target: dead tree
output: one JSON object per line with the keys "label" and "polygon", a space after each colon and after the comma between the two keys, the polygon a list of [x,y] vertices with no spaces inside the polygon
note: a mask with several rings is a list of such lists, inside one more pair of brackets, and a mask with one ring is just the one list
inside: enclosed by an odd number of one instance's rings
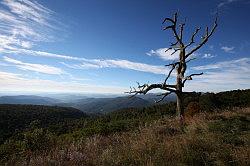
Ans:
{"label": "dead tree", "polygon": [[[132,89],[130,86],[130,91],[125,93],[133,94],[132,96],[139,94],[146,94],[150,91],[154,89],[160,89],[166,92],[159,95],[163,97],[159,100],[155,102],[163,101],[165,97],[172,93],[175,93],[177,97],[177,104],[176,109],[177,115],[181,121],[184,117],[184,112],[183,101],[184,95],[183,88],[187,80],[192,80],[194,76],[198,76],[204,73],[196,73],[185,76],[185,74],[187,67],[187,63],[188,63],[196,58],[191,58],[191,55],[202,47],[209,39],[215,31],[217,27],[217,16],[213,26],[210,31],[208,27],[205,28],[204,34],[201,38],[201,40],[198,44],[194,45],[195,43],[195,38],[199,32],[201,28],[197,28],[192,35],[188,43],[184,43],[183,36],[184,29],[185,23],[178,24],[178,15],[176,12],[172,18],[165,18],[162,24],[164,25],[167,24],[162,30],[168,30],[172,31],[175,40],[166,51],[173,50],[173,52],[171,55],[179,51],[179,56],[178,61],[169,64],[164,66],[170,67],[170,70],[163,83],[155,84],[144,84],[142,85],[138,83],[138,88],[133,87]],[[166,83],[174,70],[176,70],[176,84],[171,85]]]}

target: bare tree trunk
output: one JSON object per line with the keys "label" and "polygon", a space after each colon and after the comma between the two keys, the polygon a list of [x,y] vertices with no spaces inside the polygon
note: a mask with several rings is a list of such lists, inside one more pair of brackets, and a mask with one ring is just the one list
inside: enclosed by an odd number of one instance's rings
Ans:
{"label": "bare tree trunk", "polygon": [[186,66],[184,58],[185,53],[186,52],[182,51],[180,53],[180,61],[179,65],[177,69],[177,75],[176,86],[177,94],[176,92],[177,99],[176,112],[181,124],[182,126],[184,123],[184,114],[183,99],[183,95],[182,86],[183,88],[182,81],[183,76],[184,78],[185,69],[186,71]]}
{"label": "bare tree trunk", "polygon": [[185,122],[184,111],[183,102],[183,98],[182,94],[183,93],[177,95],[177,103],[176,107],[177,117],[179,118],[180,122],[180,123],[182,126]]}
{"label": "bare tree trunk", "polygon": [[184,116],[183,100],[183,95],[182,91],[181,78],[177,78],[177,90],[178,92],[176,93],[177,99],[176,112],[178,117],[181,118]]}
{"label": "bare tree trunk", "polygon": [[177,117],[181,117],[182,115],[182,111],[183,113],[182,108],[182,99],[181,95],[177,95],[177,102],[176,109]]}

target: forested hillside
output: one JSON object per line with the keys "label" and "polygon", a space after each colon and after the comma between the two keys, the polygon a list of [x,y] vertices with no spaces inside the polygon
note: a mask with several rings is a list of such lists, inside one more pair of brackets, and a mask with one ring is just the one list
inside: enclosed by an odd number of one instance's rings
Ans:
{"label": "forested hillside", "polygon": [[2,142],[9,137],[25,130],[36,127],[43,128],[45,128],[52,125],[56,125],[61,124],[68,121],[79,119],[83,117],[87,117],[88,116],[84,113],[76,109],[72,108],[61,107],[57,107],[38,105],[17,105],[4,104],[0,105],[0,127],[1,125],[0,134],[0,143],[4,143]]}

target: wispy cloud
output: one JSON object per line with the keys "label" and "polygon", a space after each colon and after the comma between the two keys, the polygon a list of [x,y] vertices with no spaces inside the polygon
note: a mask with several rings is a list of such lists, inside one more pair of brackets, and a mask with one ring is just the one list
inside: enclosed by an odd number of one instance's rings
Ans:
{"label": "wispy cloud", "polygon": [[70,68],[75,69],[90,69],[111,68],[118,68],[129,69],[139,71],[152,73],[157,74],[164,74],[168,73],[168,68],[164,67],[163,65],[161,66],[146,64],[145,63],[133,62],[128,60],[124,60],[116,59],[118,60],[112,59],[90,59],[77,57],[73,56],[58,54],[51,53],[47,52],[39,51],[24,49],[18,49],[10,51],[5,51],[5,53],[26,54],[42,57],[53,58],[68,60],[78,61],[82,62],[78,64],[74,63],[74,64],[62,62],[60,63]]}
{"label": "wispy cloud", "polygon": [[11,73],[7,72],[4,72],[0,71],[0,76],[2,80],[15,79],[19,79],[20,74]]}
{"label": "wispy cloud", "polygon": [[65,93],[69,92],[76,93],[122,93],[126,91],[128,87],[110,86],[105,86],[85,84],[70,82],[64,81],[66,82],[61,82],[43,79],[30,79],[26,78],[19,74],[15,74],[13,73],[0,71],[0,76],[1,82],[0,80],[1,91],[4,92],[2,91],[10,92],[10,90],[16,91],[27,92],[61,92]]}
{"label": "wispy cloud", "polygon": [[[175,50],[171,49],[167,51],[165,51],[169,48],[160,48],[155,50],[151,50],[145,54],[149,55],[147,56],[157,56],[162,59],[167,61],[168,60],[174,60],[178,59],[179,53],[179,51],[178,51],[174,53],[174,51]],[[172,55],[170,54],[175,53]]]}
{"label": "wispy cloud", "polygon": [[109,60],[91,59],[93,60],[88,59],[87,61],[77,64],[70,64],[63,62],[60,63],[64,65],[67,67],[75,69],[91,69],[110,68],[117,68],[128,69],[132,70],[145,72],[157,74],[165,74],[168,72],[168,68],[161,66],[151,65],[143,63],[133,62],[126,60]]}
{"label": "wispy cloud", "polygon": [[241,0],[224,0],[218,4],[217,7],[217,8],[221,8],[234,2],[239,1]]}
{"label": "wispy cloud", "polygon": [[239,72],[243,70],[243,71],[247,71],[247,69],[250,73],[250,67],[249,62],[250,64],[250,58],[240,58],[240,59],[228,61],[224,61],[212,64],[205,65],[201,66],[192,67],[193,70],[209,70],[220,69],[226,70],[224,69],[236,70],[237,68],[237,72]]}
{"label": "wispy cloud", "polygon": [[31,63],[27,63],[14,59],[4,56],[3,59],[4,61],[12,64],[18,68],[22,70],[26,70],[42,73],[56,75],[64,74],[64,71],[62,69],[55,67],[47,65],[37,64]]}
{"label": "wispy cloud", "polygon": [[0,52],[10,54],[25,54],[35,56],[42,57],[53,58],[69,60],[75,60],[79,61],[83,60],[87,60],[88,59],[72,56],[66,55],[53,53],[42,51],[33,50],[29,49],[15,49],[15,48],[11,50],[0,50]]}
{"label": "wispy cloud", "polygon": [[232,6],[236,4],[247,5],[249,5],[250,3],[250,1],[248,0],[221,0],[217,3],[216,10],[211,13],[214,14],[218,14],[218,12],[221,13],[223,13],[229,9],[231,5]]}
{"label": "wispy cloud", "polygon": [[190,81],[185,89],[188,90],[207,91],[217,91],[228,90],[237,89],[241,88],[244,89],[250,88],[250,58],[242,58],[234,60],[218,62],[218,63],[211,64],[200,66],[192,67],[192,70],[204,71],[204,75],[197,77],[192,81]]}
{"label": "wispy cloud", "polygon": [[19,0],[15,1],[11,0],[3,0],[2,4],[8,7],[11,13],[17,15],[20,20],[23,19],[25,20],[28,19],[33,22],[45,26],[49,27],[53,27],[49,22],[50,17],[53,12],[47,8],[36,2],[33,2],[29,0]]}
{"label": "wispy cloud", "polygon": [[227,53],[236,53],[234,51],[235,47],[222,46],[221,49]]}
{"label": "wispy cloud", "polygon": [[38,3],[34,1],[26,0],[2,0],[0,3],[2,5],[0,8],[0,50],[5,51],[10,51],[18,49],[23,49],[21,48],[29,49],[39,41],[51,41],[55,40],[51,32],[56,29],[58,30],[57,26],[60,22],[53,16],[54,12]]}

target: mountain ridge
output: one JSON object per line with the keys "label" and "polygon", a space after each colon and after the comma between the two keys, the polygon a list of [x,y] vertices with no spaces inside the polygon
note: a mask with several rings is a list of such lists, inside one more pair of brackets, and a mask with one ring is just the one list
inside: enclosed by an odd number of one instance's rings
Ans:
{"label": "mountain ridge", "polygon": [[[149,94],[147,95],[140,95],[132,97],[132,98],[128,96],[108,97],[102,97],[104,96],[99,97],[77,96],[77,98],[65,100],[61,100],[57,99],[58,98],[45,97],[34,95],[28,95],[6,96],[1,96],[0,99],[0,104],[23,104],[42,105],[57,106],[68,107],[72,107],[88,113],[106,113],[125,108],[131,108],[129,107],[138,108],[143,107],[155,104],[154,101],[158,100],[160,97],[155,94]],[[176,97],[172,96],[163,101],[162,103],[173,101]],[[64,96],[64,99],[68,97]]]}

